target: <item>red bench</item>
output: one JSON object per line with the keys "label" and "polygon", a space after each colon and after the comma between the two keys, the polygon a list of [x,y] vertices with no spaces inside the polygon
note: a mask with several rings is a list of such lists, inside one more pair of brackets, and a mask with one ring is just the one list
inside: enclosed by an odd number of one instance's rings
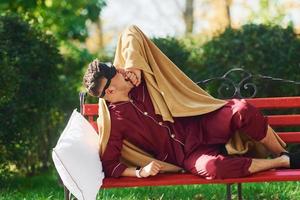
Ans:
{"label": "red bench", "polygon": [[[189,173],[180,173],[160,174],[153,177],[141,179],[133,177],[109,178],[105,178],[103,183],[102,188],[129,187],[144,186],[157,186],[176,185],[199,184],[226,184],[227,190],[227,200],[232,198],[231,186],[236,183],[238,187],[238,199],[242,199],[242,183],[255,182],[266,182],[289,181],[300,181],[300,169],[295,170],[289,169],[279,169],[260,172],[250,176],[242,178],[238,178],[213,180],[207,180],[198,176],[193,175]],[[245,100],[260,109],[277,109],[300,108],[300,96],[296,97],[285,97],[263,98],[245,98]],[[298,114],[272,115],[267,115],[270,124],[276,131],[276,127],[300,126],[300,113]],[[88,120],[97,131],[97,126],[95,119],[98,115],[98,104],[82,104],[80,109],[82,114],[87,117]],[[300,131],[296,132],[277,132],[282,139],[287,143],[300,143]],[[69,193],[65,187],[66,199],[69,199]]]}

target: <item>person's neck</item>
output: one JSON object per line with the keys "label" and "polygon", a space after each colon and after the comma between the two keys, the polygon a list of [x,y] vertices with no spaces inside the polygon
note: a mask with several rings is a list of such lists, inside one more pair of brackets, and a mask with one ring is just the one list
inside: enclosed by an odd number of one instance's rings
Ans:
{"label": "person's neck", "polygon": [[112,103],[116,103],[120,102],[129,101],[130,99],[128,95],[129,94],[122,96],[117,98],[117,99],[109,101]]}

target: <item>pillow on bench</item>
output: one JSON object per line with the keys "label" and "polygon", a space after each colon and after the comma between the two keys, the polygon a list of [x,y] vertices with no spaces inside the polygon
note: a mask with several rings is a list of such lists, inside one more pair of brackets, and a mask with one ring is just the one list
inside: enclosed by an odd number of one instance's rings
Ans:
{"label": "pillow on bench", "polygon": [[88,199],[96,199],[97,194],[101,186],[104,175],[102,171],[102,164],[99,158],[98,152],[99,148],[99,136],[89,122],[75,109],[72,114],[65,128],[52,152],[52,157],[56,168],[64,184],[73,195],[79,200]]}

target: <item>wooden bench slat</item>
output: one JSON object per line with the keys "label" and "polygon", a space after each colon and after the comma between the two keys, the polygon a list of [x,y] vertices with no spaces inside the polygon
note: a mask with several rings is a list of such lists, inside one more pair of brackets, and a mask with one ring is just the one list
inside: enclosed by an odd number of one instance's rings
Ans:
{"label": "wooden bench slat", "polygon": [[[289,143],[300,143],[300,132],[277,132],[277,133],[284,142]],[[90,122],[92,126],[93,126],[96,131],[97,132],[98,132],[97,123],[95,122]]]}
{"label": "wooden bench slat", "polygon": [[[284,142],[289,143],[300,143],[300,132],[277,132],[280,137]],[[97,125],[97,123],[95,122],[91,122],[92,125],[97,132],[98,132]]]}
{"label": "wooden bench slat", "polygon": [[256,107],[260,109],[270,109],[289,108],[300,108],[300,97],[269,97],[267,98],[252,98],[254,99],[249,98],[245,98],[246,101],[250,103]]}
{"label": "wooden bench slat", "polygon": [[[265,109],[292,108],[300,108],[300,97],[272,97],[268,98],[259,98],[251,99],[245,98],[245,100],[260,109]],[[83,107],[83,115],[98,115],[98,104],[84,104]]]}
{"label": "wooden bench slat", "polygon": [[90,123],[96,131],[98,134],[98,126],[96,122],[94,121],[92,122],[90,122]]}
{"label": "wooden bench slat", "polygon": [[277,132],[277,133],[282,140],[287,143],[300,143],[300,132]]}
{"label": "wooden bench slat", "polygon": [[198,176],[189,173],[173,174],[160,174],[156,176],[150,177],[146,179],[138,179],[135,177],[106,178],[103,181],[102,189],[103,188],[127,187],[146,186],[153,186],[153,185],[157,186],[178,185],[201,184],[207,184],[214,183],[212,184],[220,183],[218,184],[234,183],[257,182],[262,182],[285,181],[300,181],[300,169],[295,170],[287,169],[278,169],[276,170],[271,170],[257,173],[247,177],[241,178],[217,179],[212,180],[208,180]]}
{"label": "wooden bench slat", "polygon": [[[277,132],[280,137],[284,142],[289,143],[300,143],[300,132]],[[91,122],[92,125],[96,131],[97,132],[98,132],[97,125],[97,123],[95,122]]]}
{"label": "wooden bench slat", "polygon": [[269,124],[272,126],[295,126],[300,125],[300,115],[296,114],[298,115],[271,115],[267,116]]}
{"label": "wooden bench slat", "polygon": [[272,126],[295,126],[300,125],[300,114],[295,114],[291,115],[285,114],[287,115],[269,115],[267,116],[268,120],[268,123]]}
{"label": "wooden bench slat", "polygon": [[85,116],[94,115],[98,116],[98,104],[83,104],[83,115]]}

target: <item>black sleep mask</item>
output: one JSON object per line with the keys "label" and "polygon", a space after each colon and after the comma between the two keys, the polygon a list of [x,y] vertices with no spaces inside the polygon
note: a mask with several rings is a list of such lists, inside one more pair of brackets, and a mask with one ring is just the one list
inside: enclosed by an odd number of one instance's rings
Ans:
{"label": "black sleep mask", "polygon": [[101,74],[101,76],[106,78],[107,80],[107,81],[104,87],[100,96],[99,97],[99,98],[103,98],[105,94],[105,91],[109,86],[111,82],[111,79],[116,75],[117,71],[115,67],[116,66],[110,65],[112,66],[108,66],[108,65],[104,63],[100,63],[99,66]]}

